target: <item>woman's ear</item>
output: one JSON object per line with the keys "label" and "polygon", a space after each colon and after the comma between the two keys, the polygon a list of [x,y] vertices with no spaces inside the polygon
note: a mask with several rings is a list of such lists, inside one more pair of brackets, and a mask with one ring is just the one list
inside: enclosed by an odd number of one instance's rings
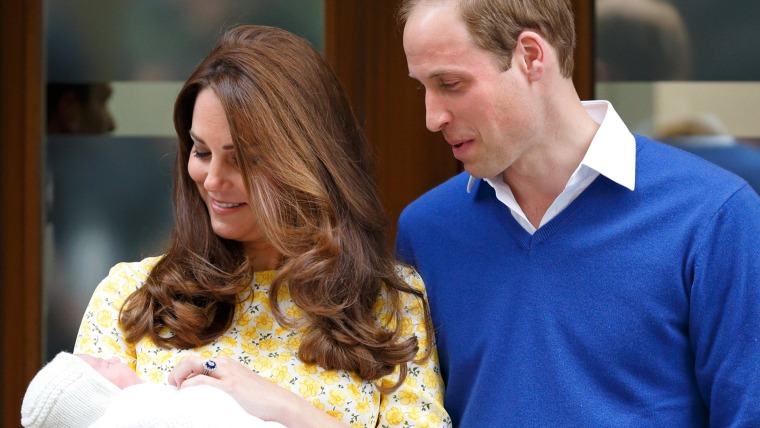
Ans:
{"label": "woman's ear", "polygon": [[518,38],[515,50],[515,56],[517,61],[517,65],[523,70],[530,81],[535,81],[540,79],[543,75],[549,46],[545,39],[538,34],[532,31],[523,31]]}

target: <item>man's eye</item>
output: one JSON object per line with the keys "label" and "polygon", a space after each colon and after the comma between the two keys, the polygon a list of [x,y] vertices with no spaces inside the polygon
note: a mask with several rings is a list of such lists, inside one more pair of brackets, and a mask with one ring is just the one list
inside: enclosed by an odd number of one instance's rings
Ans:
{"label": "man's eye", "polygon": [[438,85],[443,89],[454,89],[458,86],[459,82],[442,82]]}

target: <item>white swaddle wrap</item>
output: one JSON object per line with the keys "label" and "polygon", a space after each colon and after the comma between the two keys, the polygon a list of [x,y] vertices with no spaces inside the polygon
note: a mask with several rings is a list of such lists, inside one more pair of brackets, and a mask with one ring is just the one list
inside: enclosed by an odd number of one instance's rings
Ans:
{"label": "white swaddle wrap", "polygon": [[140,384],[125,388],[114,400],[103,415],[90,426],[94,428],[114,428],[123,427],[146,428],[169,428],[173,427],[192,428],[230,427],[242,426],[257,428],[285,428],[280,423],[264,421],[247,413],[231,396],[217,388],[203,385],[190,387],[179,390],[171,386],[152,384]]}

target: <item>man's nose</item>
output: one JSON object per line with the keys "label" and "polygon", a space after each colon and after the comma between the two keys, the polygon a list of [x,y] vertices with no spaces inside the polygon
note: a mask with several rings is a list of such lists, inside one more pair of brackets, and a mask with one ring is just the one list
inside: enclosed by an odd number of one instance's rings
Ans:
{"label": "man's nose", "polygon": [[441,97],[435,94],[431,91],[427,91],[425,96],[426,114],[426,127],[432,132],[437,132],[442,130],[451,120],[451,113],[446,107]]}

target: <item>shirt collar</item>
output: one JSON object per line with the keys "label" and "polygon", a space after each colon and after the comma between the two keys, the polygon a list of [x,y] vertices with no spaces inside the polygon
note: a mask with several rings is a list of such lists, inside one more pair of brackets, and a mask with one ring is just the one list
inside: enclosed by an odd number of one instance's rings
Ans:
{"label": "shirt collar", "polygon": [[[583,101],[582,103],[590,117],[600,125],[580,165],[584,165],[596,171],[613,181],[631,190],[635,189],[635,152],[636,148],[635,139],[609,101],[599,100],[597,101]],[[470,192],[477,178],[470,176],[467,186],[467,192]]]}
{"label": "shirt collar", "polygon": [[636,146],[635,139],[622,120],[608,101],[587,101],[582,103],[587,112],[600,126],[593,139],[586,154],[580,164],[593,169],[613,181],[631,190],[635,189],[635,172]]}

